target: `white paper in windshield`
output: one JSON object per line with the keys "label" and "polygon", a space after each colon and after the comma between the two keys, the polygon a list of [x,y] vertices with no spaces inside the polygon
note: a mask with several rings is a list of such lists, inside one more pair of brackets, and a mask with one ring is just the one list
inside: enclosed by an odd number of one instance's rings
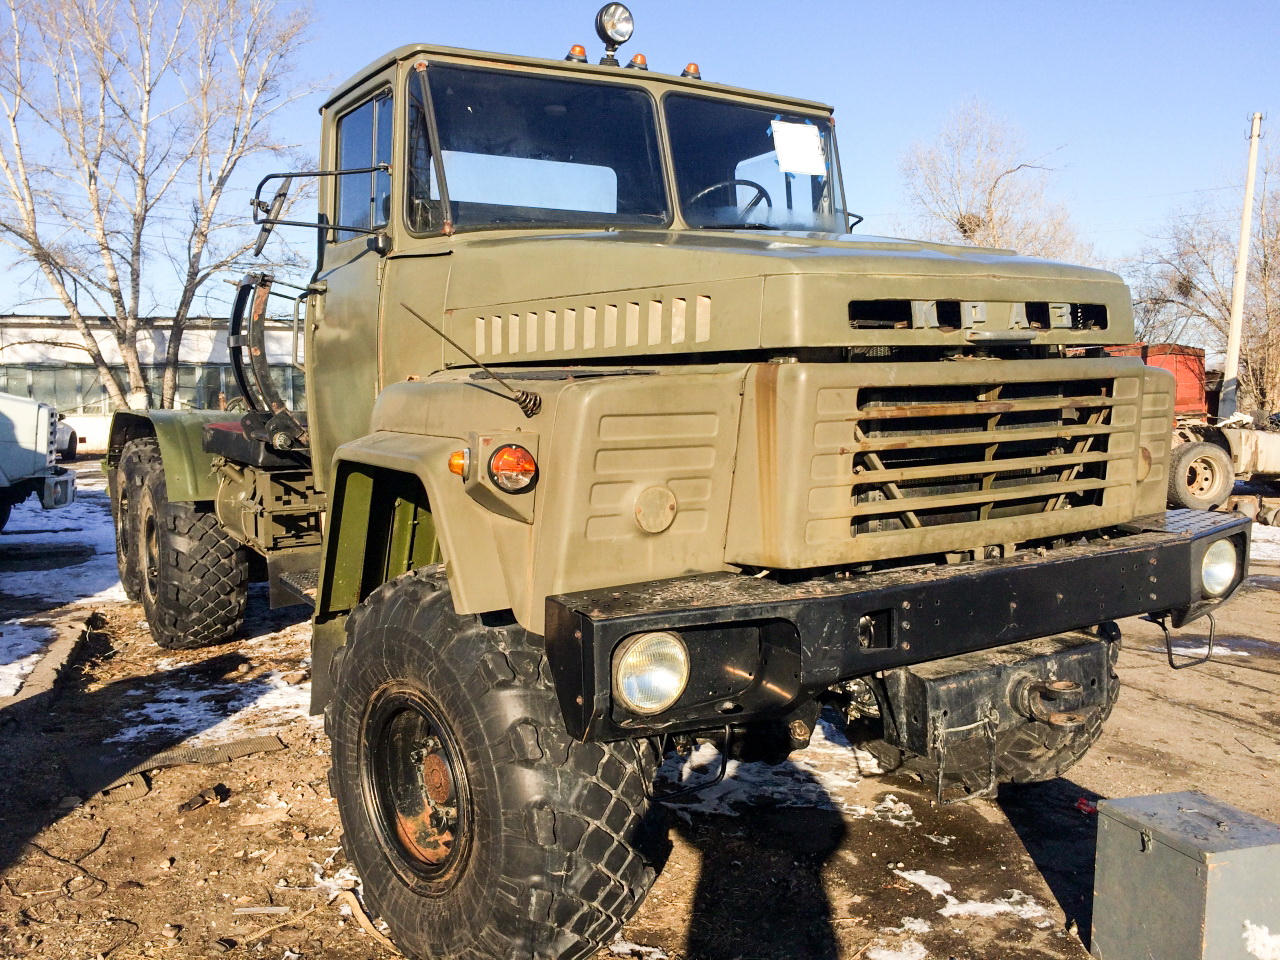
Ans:
{"label": "white paper in windshield", "polygon": [[827,172],[819,128],[815,125],[774,120],[771,124],[773,143],[780,170],[784,173],[806,175],[825,176]]}

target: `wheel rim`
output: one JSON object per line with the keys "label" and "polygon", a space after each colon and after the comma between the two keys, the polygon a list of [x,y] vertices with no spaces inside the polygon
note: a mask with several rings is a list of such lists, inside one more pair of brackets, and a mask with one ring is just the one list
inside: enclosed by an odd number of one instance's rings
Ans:
{"label": "wheel rim", "polygon": [[1200,499],[1210,499],[1217,490],[1221,482],[1221,473],[1217,464],[1211,459],[1203,456],[1194,458],[1188,465],[1187,478],[1187,488],[1192,495]]}
{"label": "wheel rim", "polygon": [[143,575],[143,585],[149,599],[154,600],[158,592],[160,550],[159,546],[158,527],[153,509],[148,509],[149,505],[144,497],[144,506],[142,519]]}
{"label": "wheel rim", "polygon": [[396,684],[375,694],[366,716],[362,738],[362,780],[364,793],[379,845],[399,873],[426,894],[438,894],[453,885],[470,847],[471,810],[467,782],[454,736],[424,692]]}

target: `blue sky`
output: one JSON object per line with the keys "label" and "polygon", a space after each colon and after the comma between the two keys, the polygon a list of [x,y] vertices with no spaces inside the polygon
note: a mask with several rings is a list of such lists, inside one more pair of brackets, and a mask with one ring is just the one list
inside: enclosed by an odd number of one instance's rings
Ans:
{"label": "blue sky", "polygon": [[[1033,154],[1052,152],[1054,196],[1069,204],[1083,232],[1106,257],[1124,257],[1139,248],[1175,207],[1195,202],[1205,190],[1230,201],[1237,217],[1247,150],[1248,116],[1260,109],[1268,141],[1280,139],[1280,0],[1053,2],[1046,0],[920,0],[910,3],[822,2],[815,0],[635,0],[636,35],[622,50],[645,53],[653,70],[678,72],[688,60],[698,61],[706,79],[791,94],[834,104],[851,208],[868,216],[864,229],[877,232],[903,211],[898,160],[909,143],[934,136],[955,106],[970,96],[986,101],[993,113],[1022,127]],[[330,64],[336,81],[396,45],[418,41],[557,58],[577,42],[598,58],[593,0],[363,0],[318,0],[315,42],[299,59],[299,76],[326,74],[305,63]]]}
{"label": "blue sky", "polygon": [[[865,232],[886,232],[904,210],[898,160],[909,143],[934,136],[958,103],[975,96],[1023,130],[1033,155],[1052,152],[1052,195],[1069,205],[1084,236],[1108,259],[1133,255],[1176,209],[1207,197],[1223,200],[1238,218],[1247,146],[1248,115],[1264,112],[1264,145],[1280,141],[1280,0],[1053,2],[1046,0],[917,0],[911,3],[822,2],[802,0],[634,0],[636,31],[623,53],[644,52],[653,70],[677,73],[690,59],[699,63],[707,80],[792,94],[834,104],[850,208],[867,216]],[[296,53],[293,80],[320,82],[326,91],[370,61],[402,43],[421,42],[559,58],[575,43],[585,44],[594,60],[601,52],[593,31],[595,0],[316,0],[313,41]],[[295,105],[287,117],[286,134],[309,150],[318,138],[319,93]],[[11,285],[0,281],[0,313],[9,308]]]}

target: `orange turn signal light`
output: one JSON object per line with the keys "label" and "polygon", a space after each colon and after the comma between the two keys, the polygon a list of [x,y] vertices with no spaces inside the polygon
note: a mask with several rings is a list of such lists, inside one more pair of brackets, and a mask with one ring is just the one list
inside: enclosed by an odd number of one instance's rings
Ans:
{"label": "orange turn signal light", "polygon": [[628,68],[648,71],[647,59],[644,54],[636,53],[627,65]]}
{"label": "orange turn signal light", "polygon": [[696,79],[701,79],[701,75],[699,65],[694,62],[689,62],[681,73],[681,77]]}
{"label": "orange turn signal light", "polygon": [[470,470],[470,449],[463,449],[452,453],[449,458],[448,465],[450,472],[467,480]]}
{"label": "orange turn signal light", "polygon": [[524,448],[515,444],[503,444],[491,455],[488,466],[490,479],[500,489],[509,493],[522,493],[531,491],[536,484],[538,477],[538,466],[532,454]]}
{"label": "orange turn signal light", "polygon": [[586,63],[587,61],[585,48],[581,45],[574,44],[571,48],[569,53],[565,58],[566,61],[582,63]]}

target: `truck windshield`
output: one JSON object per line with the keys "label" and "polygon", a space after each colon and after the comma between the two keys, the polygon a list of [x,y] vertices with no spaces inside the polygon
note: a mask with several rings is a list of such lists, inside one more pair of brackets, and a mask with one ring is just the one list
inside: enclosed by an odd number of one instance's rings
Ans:
{"label": "truck windshield", "polygon": [[669,95],[664,102],[681,208],[685,219],[691,226],[717,228],[739,227],[845,233],[847,222],[836,172],[831,125],[827,120],[695,96]]}
{"label": "truck windshield", "polygon": [[[669,217],[663,181],[653,101],[644,91],[612,84],[519,75],[511,72],[432,65],[428,70],[431,97],[435,110],[452,220],[456,227],[526,224],[604,225],[665,223]],[[412,228],[425,232],[438,227],[438,190],[430,157],[420,81],[410,78],[408,218]]]}

